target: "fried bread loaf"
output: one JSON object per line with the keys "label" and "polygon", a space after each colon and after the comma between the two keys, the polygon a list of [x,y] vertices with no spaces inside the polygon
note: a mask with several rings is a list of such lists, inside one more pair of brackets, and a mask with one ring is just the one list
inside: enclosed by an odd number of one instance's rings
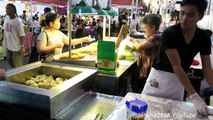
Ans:
{"label": "fried bread loaf", "polygon": [[[75,50],[71,51],[71,58],[72,60],[79,59],[83,59],[85,56],[82,54],[76,52],[78,51],[73,51]],[[61,54],[60,58],[61,60],[64,59],[69,59],[69,52],[67,52],[62,54]]]}
{"label": "fried bread loaf", "polygon": [[65,81],[66,80],[61,77],[54,78],[52,75],[47,76],[49,75],[41,74],[43,75],[38,75],[34,77],[29,77],[25,83],[25,85],[26,85],[39,88],[49,89],[58,85],[59,84],[63,83]]}

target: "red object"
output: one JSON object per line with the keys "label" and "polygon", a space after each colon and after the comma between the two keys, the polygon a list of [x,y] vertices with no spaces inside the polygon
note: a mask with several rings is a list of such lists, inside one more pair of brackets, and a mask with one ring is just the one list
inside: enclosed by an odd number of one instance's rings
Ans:
{"label": "red object", "polygon": [[43,3],[50,4],[63,5],[67,5],[67,0],[37,0],[38,3]]}
{"label": "red object", "polygon": [[[112,0],[111,3],[111,4],[122,5],[127,5],[131,6],[132,4],[132,0]],[[142,3],[139,1],[138,7],[143,7]],[[143,1],[143,3],[144,3],[144,2]]]}
{"label": "red object", "polygon": [[25,34],[24,41],[24,45],[27,53],[31,51],[31,49],[34,45],[33,40],[33,33],[31,32],[26,32]]}
{"label": "red object", "polygon": [[132,0],[112,0],[112,4],[125,5],[132,5]]}
{"label": "red object", "polygon": [[192,65],[199,65],[199,61],[197,60],[193,60]]}

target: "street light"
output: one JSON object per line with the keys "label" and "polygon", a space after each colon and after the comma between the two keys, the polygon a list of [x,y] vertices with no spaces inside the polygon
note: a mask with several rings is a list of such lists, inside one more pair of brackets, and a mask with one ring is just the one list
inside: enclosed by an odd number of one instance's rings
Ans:
{"label": "street light", "polygon": [[118,16],[118,13],[111,8],[112,7],[108,5],[107,7],[102,10],[106,10],[110,16]]}
{"label": "street light", "polygon": [[97,1],[99,0],[96,0],[96,4],[93,8],[99,13],[96,15],[105,16],[109,15],[107,11],[102,9],[100,6],[99,2]]}
{"label": "street light", "polygon": [[83,0],[81,0],[78,5],[73,8],[71,12],[73,14],[88,15],[96,15],[97,13],[96,9],[95,9],[92,7],[87,5],[85,1]]}

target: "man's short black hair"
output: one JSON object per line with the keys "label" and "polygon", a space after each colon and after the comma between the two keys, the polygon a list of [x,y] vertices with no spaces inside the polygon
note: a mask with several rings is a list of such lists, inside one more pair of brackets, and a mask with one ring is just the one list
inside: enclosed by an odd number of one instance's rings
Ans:
{"label": "man's short black hair", "polygon": [[7,6],[11,6],[12,7],[15,14],[17,13],[17,12],[16,8],[14,4],[8,3]]}
{"label": "man's short black hair", "polygon": [[195,5],[197,7],[200,14],[204,14],[205,11],[207,7],[207,1],[205,0],[183,0],[180,5],[180,6],[189,5]]}
{"label": "man's short black hair", "polygon": [[45,7],[44,10],[44,14],[51,12],[51,8],[47,7]]}

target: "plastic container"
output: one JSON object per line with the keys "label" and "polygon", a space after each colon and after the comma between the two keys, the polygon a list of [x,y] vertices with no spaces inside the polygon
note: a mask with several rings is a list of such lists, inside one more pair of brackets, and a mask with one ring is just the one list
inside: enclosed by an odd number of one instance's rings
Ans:
{"label": "plastic container", "polygon": [[127,109],[127,113],[126,118],[128,120],[144,120],[145,118],[146,112],[148,107],[147,103],[136,98],[135,100],[131,100],[129,101],[127,100],[125,104],[126,104]]}

